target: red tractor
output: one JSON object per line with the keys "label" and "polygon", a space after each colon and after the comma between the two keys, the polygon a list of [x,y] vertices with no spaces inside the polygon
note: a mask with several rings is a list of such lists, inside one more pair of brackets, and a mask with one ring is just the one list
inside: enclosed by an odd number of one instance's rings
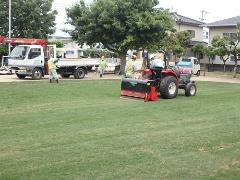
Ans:
{"label": "red tractor", "polygon": [[166,99],[171,99],[176,97],[178,93],[178,89],[184,89],[185,91],[185,95],[188,96],[195,96],[196,92],[197,91],[195,82],[190,80],[191,75],[191,71],[182,70],[182,68],[180,72],[177,68],[156,68],[152,69],[148,68],[145,71],[145,75],[143,79],[141,80],[131,79],[127,78],[123,78],[121,84],[121,96],[133,97],[142,98],[146,101],[156,101],[159,95],[163,98]]}

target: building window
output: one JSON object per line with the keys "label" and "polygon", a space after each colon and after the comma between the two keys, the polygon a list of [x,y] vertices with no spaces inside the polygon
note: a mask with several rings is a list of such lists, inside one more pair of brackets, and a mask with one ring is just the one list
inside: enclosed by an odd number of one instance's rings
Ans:
{"label": "building window", "polygon": [[192,38],[195,38],[195,31],[193,30],[189,30],[187,31],[191,34]]}
{"label": "building window", "polygon": [[206,32],[205,38],[208,39],[209,35],[209,34],[210,33]]}
{"label": "building window", "polygon": [[209,37],[209,32],[205,31],[203,31],[203,39],[208,39]]}
{"label": "building window", "polygon": [[234,39],[236,39],[237,35],[236,33],[223,33],[223,37]]}

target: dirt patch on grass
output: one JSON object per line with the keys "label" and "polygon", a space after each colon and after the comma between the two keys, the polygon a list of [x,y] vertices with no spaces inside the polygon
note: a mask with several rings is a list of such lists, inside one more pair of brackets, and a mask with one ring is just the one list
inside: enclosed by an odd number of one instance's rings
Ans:
{"label": "dirt patch on grass", "polygon": [[[219,82],[236,83],[240,83],[240,79],[238,78],[231,78],[228,76],[220,76],[214,77],[211,73],[211,76],[202,76],[196,77],[198,76],[192,76],[191,80],[196,81],[206,81]],[[108,80],[115,80],[119,79],[119,81],[122,77],[123,76],[112,74],[106,74],[101,78],[100,78],[98,73],[92,72],[90,73],[88,73],[85,78],[80,80],[78,79],[75,81],[88,80],[103,80],[101,79]],[[16,75],[14,74],[10,75],[0,75],[0,82],[16,82],[29,81],[33,81],[30,77],[26,77],[26,79],[18,79]],[[48,80],[48,76],[45,76],[41,81],[46,81]],[[66,78],[63,80],[76,80],[72,77],[68,78]],[[60,78],[61,81],[63,78]],[[33,80],[36,81],[40,81],[38,80]]]}

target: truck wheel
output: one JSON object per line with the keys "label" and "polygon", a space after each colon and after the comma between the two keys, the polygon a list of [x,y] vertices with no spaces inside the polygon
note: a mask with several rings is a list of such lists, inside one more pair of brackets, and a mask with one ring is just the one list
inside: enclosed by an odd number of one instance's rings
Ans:
{"label": "truck wheel", "polygon": [[177,79],[175,77],[171,76],[168,76],[164,77],[161,81],[160,86],[160,90],[159,88],[161,96],[161,97],[165,99],[171,99],[176,97],[178,92],[178,86]]}
{"label": "truck wheel", "polygon": [[193,83],[188,83],[185,88],[185,95],[188,96],[195,96],[196,94],[197,89],[195,84]]}
{"label": "truck wheel", "polygon": [[42,76],[42,72],[40,68],[34,68],[32,72],[32,79],[35,80],[40,80]]}
{"label": "truck wheel", "polygon": [[70,76],[70,74],[60,74],[62,78],[69,78]]}
{"label": "truck wheel", "polygon": [[85,70],[81,68],[79,68],[75,70],[74,74],[74,78],[77,79],[83,79],[85,76]]}
{"label": "truck wheel", "polygon": [[201,70],[197,71],[196,75],[199,76],[200,76],[200,71]]}
{"label": "truck wheel", "polygon": [[88,66],[87,69],[89,71],[93,70],[92,69],[92,66]]}
{"label": "truck wheel", "polygon": [[24,79],[26,76],[27,75],[17,74],[16,72],[17,77],[20,79]]}

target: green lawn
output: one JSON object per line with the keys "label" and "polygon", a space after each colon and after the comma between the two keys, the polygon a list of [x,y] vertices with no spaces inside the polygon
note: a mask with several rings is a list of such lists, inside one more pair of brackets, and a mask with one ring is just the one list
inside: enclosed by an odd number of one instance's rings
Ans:
{"label": "green lawn", "polygon": [[141,101],[120,99],[119,95],[120,81],[83,81],[62,81],[58,84],[50,84],[45,81],[9,83],[0,83],[0,179],[58,179],[100,179],[104,180],[113,179],[132,179],[136,180],[149,179],[240,179],[240,84],[198,82],[198,91],[196,97],[185,97],[182,90],[176,99],[170,100],[160,99],[156,102],[145,103]]}

